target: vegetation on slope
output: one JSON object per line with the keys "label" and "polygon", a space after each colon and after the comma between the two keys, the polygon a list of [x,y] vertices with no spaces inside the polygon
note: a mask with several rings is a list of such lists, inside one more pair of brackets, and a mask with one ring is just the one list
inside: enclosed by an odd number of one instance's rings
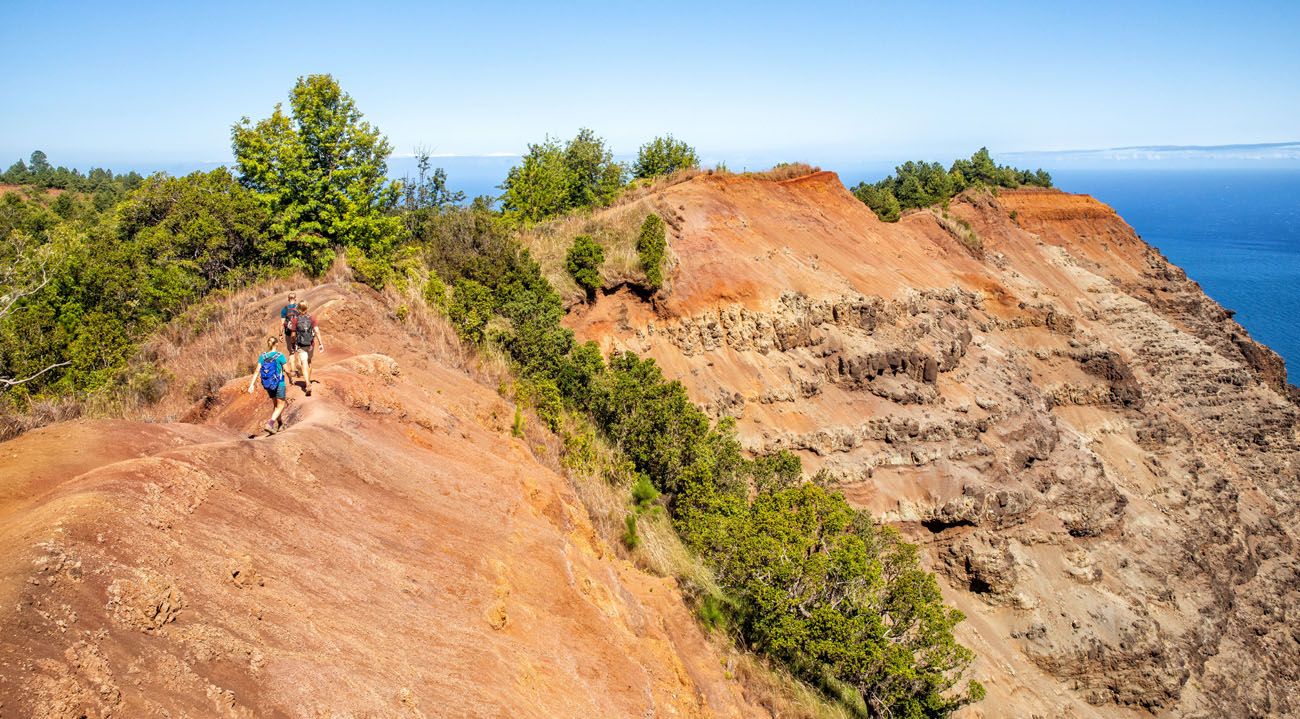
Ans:
{"label": "vegetation on slope", "polygon": [[853,193],[873,210],[882,221],[897,222],[902,211],[947,203],[953,196],[970,187],[1000,187],[1013,188],[1023,186],[1052,187],[1051,175],[1043,170],[1029,171],[995,164],[986,148],[981,148],[968,159],[957,159],[947,170],[938,162],[910,161],[896,167],[894,174],[874,183],[862,182],[852,188]]}
{"label": "vegetation on slope", "polygon": [[[796,455],[746,457],[730,421],[712,422],[652,360],[623,352],[605,358],[593,343],[579,344],[564,325],[562,299],[517,237],[520,224],[609,202],[623,189],[626,172],[593,133],[583,130],[571,142],[534,144],[506,181],[502,213],[483,198],[463,207],[425,157],[414,182],[383,182],[388,144],[328,75],[299,79],[286,116],[279,108],[262,122],[241,121],[232,131],[240,176],[223,169],[179,178],[150,177],[113,208],[97,208],[91,196],[6,196],[0,203],[0,234],[7,238],[6,305],[0,305],[0,375],[16,383],[5,396],[13,409],[34,397],[147,384],[167,368],[129,369],[135,348],[147,335],[207,294],[285,271],[322,272],[340,248],[363,280],[377,286],[419,279],[422,296],[447,316],[465,340],[505,354],[536,413],[579,456],[590,438],[569,428],[589,427],[617,453],[634,490],[625,530],[628,544],[639,542],[637,515],[660,505],[685,544],[717,574],[700,596],[703,617],[814,685],[850,691],[867,711],[878,716],[940,717],[983,695],[978,683],[961,681],[972,656],[951,634],[962,614],[944,605],[933,577],[921,569],[915,548],[820,483],[805,481]],[[666,247],[662,219],[646,217],[637,249],[646,272],[657,286]],[[574,274],[588,288],[598,283],[599,254],[585,244],[572,253]],[[639,163],[656,171],[694,158],[669,142],[669,160]],[[193,315],[194,333],[204,332],[202,316]]]}

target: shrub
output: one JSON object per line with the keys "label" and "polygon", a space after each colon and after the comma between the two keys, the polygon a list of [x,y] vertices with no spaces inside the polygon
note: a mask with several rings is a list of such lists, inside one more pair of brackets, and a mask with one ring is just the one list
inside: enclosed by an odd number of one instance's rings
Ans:
{"label": "shrub", "polygon": [[641,227],[636,247],[646,278],[647,283],[653,290],[661,287],[663,283],[663,265],[667,248],[665,227],[662,218],[652,213],[647,216]]}
{"label": "shrub", "polygon": [[382,290],[393,275],[393,268],[385,259],[368,256],[360,247],[350,246],[345,249],[345,257],[353,275],[354,279],[377,290]]}
{"label": "shrub", "polygon": [[472,279],[461,278],[456,281],[448,316],[462,337],[468,340],[478,342],[485,338],[485,329],[495,310],[494,299],[490,290]]}
{"label": "shrub", "polygon": [[658,491],[654,486],[649,477],[643,474],[638,474],[637,478],[632,487],[632,497],[635,504],[639,509],[644,509],[650,506],[660,495]]}
{"label": "shrub", "polygon": [[593,297],[602,284],[600,269],[605,259],[603,247],[588,235],[583,234],[576,237],[566,256],[566,268],[579,286],[583,288],[589,298]]}
{"label": "shrub", "polygon": [[901,209],[900,203],[889,187],[880,187],[863,183],[854,188],[853,193],[857,198],[863,202],[884,222],[896,222],[900,219]]}
{"label": "shrub", "polygon": [[671,134],[656,138],[641,146],[633,169],[633,176],[638,179],[646,179],[669,174],[679,170],[698,167],[699,161],[694,148],[684,142],[677,140]]}
{"label": "shrub", "polygon": [[422,295],[428,305],[443,313],[447,312],[449,306],[448,289],[436,271],[431,270],[423,288]]}
{"label": "shrub", "polygon": [[625,515],[625,530],[623,536],[623,541],[626,547],[630,550],[635,550],[640,544],[641,540],[638,532],[637,521],[637,515],[634,513],[629,513]]}

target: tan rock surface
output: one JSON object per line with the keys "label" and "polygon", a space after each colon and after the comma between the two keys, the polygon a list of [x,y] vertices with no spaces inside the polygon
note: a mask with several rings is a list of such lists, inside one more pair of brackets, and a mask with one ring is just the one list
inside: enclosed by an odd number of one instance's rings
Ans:
{"label": "tan rock surface", "polygon": [[744,444],[755,451],[795,450],[809,469],[832,472],[851,501],[908,530],[946,585],[946,595],[969,616],[961,637],[980,654],[973,673],[989,687],[988,700],[965,711],[966,716],[1290,716],[1300,712],[1300,556],[1295,525],[1300,489],[1300,443],[1283,365],[1107,207],[1090,197],[1034,190],[969,193],[944,210],[912,212],[896,224],[881,223],[828,172],[786,181],[707,175],[667,187],[615,212],[658,212],[668,221],[671,269],[667,286],[648,301],[623,288],[571,309],[568,321],[582,338],[651,355],[715,415],[735,415]]}
{"label": "tan rock surface", "polygon": [[309,293],[329,340],[312,399],[291,388],[288,430],[249,440],[266,416],[266,399],[242,393],[247,378],[229,383],[203,422],[197,424],[82,421],[53,425],[0,445],[0,717],[405,717],[753,716],[670,581],[647,576],[615,556],[597,537],[581,503],[541,449],[510,435],[513,408],[494,392],[435,360],[361,292],[330,285]]}

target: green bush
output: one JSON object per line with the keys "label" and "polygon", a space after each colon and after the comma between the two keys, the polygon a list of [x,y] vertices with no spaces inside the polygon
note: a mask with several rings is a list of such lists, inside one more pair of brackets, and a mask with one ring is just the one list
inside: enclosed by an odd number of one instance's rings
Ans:
{"label": "green bush", "polygon": [[602,284],[600,270],[605,260],[603,247],[589,236],[584,234],[576,237],[566,256],[566,268],[579,286],[583,288],[589,298],[593,297]]}
{"label": "green bush", "polygon": [[678,170],[698,167],[699,161],[694,148],[684,142],[677,140],[671,134],[656,138],[641,146],[633,169],[633,176],[638,179],[646,179],[669,174]]}
{"label": "green bush", "polygon": [[628,513],[625,517],[625,530],[623,536],[623,541],[628,550],[635,550],[640,544],[641,540],[638,532],[637,517],[636,513]]}
{"label": "green bush", "polygon": [[461,278],[456,281],[450,306],[448,316],[460,335],[467,340],[478,342],[485,338],[485,329],[495,311],[495,299],[490,290],[472,279]]}
{"label": "green bush", "polygon": [[646,509],[660,496],[660,492],[655,488],[653,482],[645,474],[638,474],[631,491],[633,500],[638,509]]}
{"label": "green bush", "polygon": [[665,226],[661,217],[653,213],[648,215],[641,226],[636,247],[649,287],[656,289],[663,285],[663,266],[667,247]]}
{"label": "green bush", "polygon": [[425,283],[422,292],[423,297],[428,305],[445,314],[448,310],[450,302],[448,295],[448,288],[436,271],[431,270]]}
{"label": "green bush", "polygon": [[360,247],[350,246],[345,249],[345,257],[355,280],[381,291],[394,275],[393,267],[385,259],[369,257]]}

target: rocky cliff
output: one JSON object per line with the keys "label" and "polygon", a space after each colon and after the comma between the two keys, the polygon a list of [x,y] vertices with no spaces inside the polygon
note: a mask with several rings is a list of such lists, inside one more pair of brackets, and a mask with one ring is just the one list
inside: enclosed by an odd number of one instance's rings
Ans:
{"label": "rocky cliff", "polygon": [[[332,284],[307,294],[329,339],[312,399],[291,388],[288,430],[269,438],[256,432],[268,413],[265,395],[245,395],[246,377],[222,388],[183,423],[81,421],[48,426],[0,446],[0,717],[531,717],[584,716],[746,717],[755,715],[670,580],[648,576],[620,559],[599,539],[544,436],[512,437],[513,407],[416,332],[407,332],[370,294]],[[226,345],[220,337],[185,352],[236,353],[251,366],[260,332],[271,330],[275,306],[270,298],[240,310],[259,319]]]}
{"label": "rocky cliff", "polygon": [[980,655],[974,674],[989,687],[989,699],[965,711],[971,717],[1286,716],[1300,712],[1300,557],[1295,520],[1300,491],[1300,443],[1283,364],[1109,208],[1090,197],[1040,190],[965,193],[946,208],[911,213],[895,224],[883,224],[829,172],[779,182],[744,176],[703,175],[656,191],[602,215],[611,225],[656,211],[669,225],[669,284],[653,296],[614,286],[592,303],[574,301],[567,320],[581,337],[652,356],[715,416],[734,416],[744,443],[754,451],[794,450],[810,471],[824,470],[853,502],[908,530],[946,584],[946,595],[968,615],[961,638]]}

